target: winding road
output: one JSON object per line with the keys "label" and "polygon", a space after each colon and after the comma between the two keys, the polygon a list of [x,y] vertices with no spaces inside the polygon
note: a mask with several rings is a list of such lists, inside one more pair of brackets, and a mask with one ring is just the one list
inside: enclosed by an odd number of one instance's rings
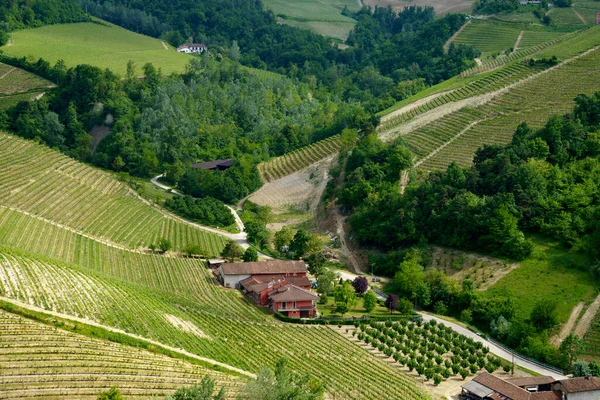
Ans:
{"label": "winding road", "polygon": [[[180,221],[195,227],[224,236],[232,240],[238,244],[243,248],[246,249],[251,246],[247,239],[247,236],[243,222],[233,207],[226,205],[230,210],[235,219],[235,221],[240,233],[232,233],[199,224],[175,215],[171,215]],[[181,196],[185,195],[184,194],[171,187],[161,183],[157,180],[165,174],[161,174],[151,179],[151,182],[156,186],[162,189],[169,191],[174,194]],[[273,258],[259,252],[259,256],[266,259],[271,259]]]}
{"label": "winding road", "polygon": [[[512,361],[514,356],[514,363],[519,366],[544,376],[548,375],[558,380],[567,378],[565,375],[557,373],[556,371],[546,368],[539,364],[530,361],[513,352],[506,350],[481,336],[458,324],[424,312],[418,312],[422,317],[425,322],[432,320],[445,325],[462,334],[473,339],[477,342],[480,342],[489,348],[490,352],[508,361]],[[353,280],[357,275],[347,271],[338,270],[334,271],[339,274],[343,279]],[[379,292],[374,290],[374,292],[379,300],[384,300],[387,298]],[[365,275],[366,278],[371,275]]]}

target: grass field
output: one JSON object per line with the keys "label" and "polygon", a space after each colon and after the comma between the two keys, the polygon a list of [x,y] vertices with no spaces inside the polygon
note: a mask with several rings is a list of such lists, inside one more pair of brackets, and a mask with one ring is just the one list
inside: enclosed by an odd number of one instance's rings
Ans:
{"label": "grass field", "polygon": [[598,12],[600,12],[600,2],[594,1],[576,1],[573,7],[576,12],[583,17],[587,24],[594,25],[596,24],[597,16]]}
{"label": "grass field", "polygon": [[532,256],[521,262],[519,267],[501,279],[485,292],[489,295],[509,295],[514,301],[516,315],[523,319],[527,319],[536,302],[541,301],[557,301],[557,307],[558,321],[562,323],[566,322],[574,306],[581,301],[590,303],[597,294],[599,286],[591,277],[588,268],[589,261],[586,257],[579,253],[570,252],[559,244],[551,241],[546,238],[534,238],[535,246]]}
{"label": "grass field", "polygon": [[110,68],[113,72],[124,75],[128,61],[133,60],[137,67],[137,72],[141,74],[143,64],[151,63],[165,74],[169,74],[173,72],[183,72],[190,59],[189,55],[178,53],[172,47],[168,46],[168,50],[161,44],[160,40],[132,32],[119,27],[102,25],[94,23],[79,23],[75,24],[51,25],[33,29],[20,30],[13,33],[14,41],[11,45],[1,48],[7,55],[19,57],[26,57],[35,59],[42,58],[53,64],[60,59],[64,60],[68,67],[80,64],[89,64],[104,68]]}
{"label": "grass field", "polygon": [[341,12],[346,6],[350,11],[357,11],[359,8],[357,1],[347,0],[326,0],[322,1],[314,0],[295,0],[291,1],[281,0],[265,0],[265,7],[271,10],[277,15],[281,17],[280,22],[296,27],[309,30],[322,35],[343,41],[345,41],[350,31],[354,26],[356,21],[349,17],[342,15]]}
{"label": "grass field", "polygon": [[579,18],[575,11],[573,7],[565,8],[560,8],[556,7],[551,9],[549,15],[551,19],[553,24],[558,25],[567,25],[574,26],[579,25],[583,27],[585,25],[583,21]]}
{"label": "grass field", "polygon": [[520,29],[509,24],[491,23],[484,21],[476,20],[472,20],[472,23],[466,26],[464,30],[459,34],[455,40],[455,44],[466,44],[471,45],[482,52],[495,52],[508,50],[513,47],[520,32]]}

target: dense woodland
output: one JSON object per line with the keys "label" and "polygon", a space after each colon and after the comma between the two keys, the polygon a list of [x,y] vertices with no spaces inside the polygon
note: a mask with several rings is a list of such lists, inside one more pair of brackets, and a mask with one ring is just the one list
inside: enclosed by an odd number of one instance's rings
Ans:
{"label": "dense woodland", "polygon": [[388,250],[412,244],[431,243],[469,250],[478,249],[517,259],[524,259],[531,253],[532,245],[525,237],[524,232],[539,233],[564,242],[567,246],[589,251],[594,257],[599,258],[600,238],[600,226],[597,222],[600,215],[600,132],[600,92],[591,97],[580,95],[575,99],[576,105],[571,114],[553,116],[544,127],[536,131],[523,124],[518,127],[510,144],[506,146],[487,145],[477,151],[472,168],[461,168],[454,163],[445,171],[432,172],[423,180],[409,185],[403,196],[399,192],[398,159],[405,159],[406,148],[401,144],[385,145],[372,135],[362,139],[346,163],[346,179],[338,201],[352,213],[349,221],[356,237],[361,243]]}

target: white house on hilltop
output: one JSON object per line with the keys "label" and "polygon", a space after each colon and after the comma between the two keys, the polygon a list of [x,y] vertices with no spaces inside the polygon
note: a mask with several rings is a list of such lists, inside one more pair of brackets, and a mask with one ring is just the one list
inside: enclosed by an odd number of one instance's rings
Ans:
{"label": "white house on hilltop", "polygon": [[207,50],[207,46],[203,44],[188,43],[180,45],[177,49],[177,52],[190,53],[201,53]]}

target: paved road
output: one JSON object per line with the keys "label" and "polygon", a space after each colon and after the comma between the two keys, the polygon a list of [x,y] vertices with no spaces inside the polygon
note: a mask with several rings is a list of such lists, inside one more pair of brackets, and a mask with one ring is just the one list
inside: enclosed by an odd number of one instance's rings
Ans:
{"label": "paved road", "polygon": [[[457,324],[424,312],[417,312],[422,316],[424,321],[436,320],[436,322],[441,323],[464,335],[482,343],[490,349],[490,352],[509,361],[512,361],[513,354],[509,352],[489,341],[479,336],[475,333]],[[566,379],[567,377],[545,368],[520,357],[515,354],[515,364],[527,369],[543,375],[548,375],[553,377],[556,379]],[[358,275],[344,270],[334,270],[345,280],[354,280]],[[386,298],[384,294],[374,290],[377,298],[384,301]],[[372,277],[369,275],[364,275],[369,279]]]}
{"label": "paved road", "polygon": [[[175,215],[171,215],[175,218],[185,223],[204,230],[224,236],[238,243],[242,248],[246,249],[251,246],[247,240],[247,236],[243,222],[233,207],[227,206],[230,210],[241,233],[231,233],[199,224],[185,219]],[[177,195],[183,196],[183,194],[175,189],[161,183],[157,180],[164,175],[162,174],[151,179],[151,182],[155,185],[165,190],[171,190],[171,192]],[[266,259],[273,259],[271,257],[259,252],[259,257]]]}

